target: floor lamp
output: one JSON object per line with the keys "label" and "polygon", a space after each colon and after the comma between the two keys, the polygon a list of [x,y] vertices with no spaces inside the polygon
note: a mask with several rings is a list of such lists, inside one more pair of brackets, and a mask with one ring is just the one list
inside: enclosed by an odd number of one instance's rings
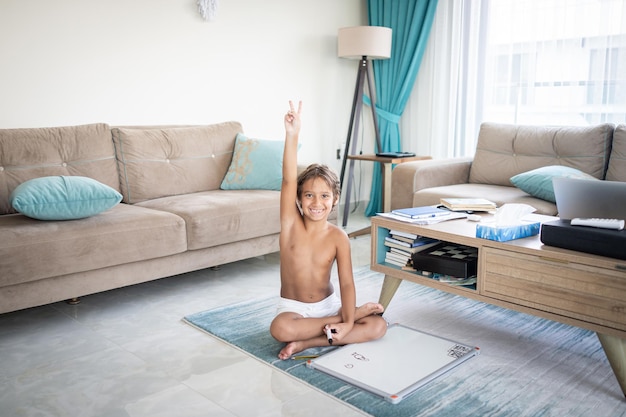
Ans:
{"label": "floor lamp", "polygon": [[[363,105],[364,84],[366,80],[370,97],[372,114],[376,139],[377,152],[382,152],[381,142],[375,106],[375,89],[373,81],[370,60],[375,59],[388,59],[391,55],[392,30],[386,27],[372,26],[359,26],[338,29],[338,57],[359,60],[359,65],[347,137],[343,157],[340,180],[342,195],[344,182],[346,182],[345,173],[348,156],[356,154],[359,130],[359,122]],[[350,207],[350,196],[353,182],[354,160],[350,160],[344,204],[343,227],[346,227]]]}

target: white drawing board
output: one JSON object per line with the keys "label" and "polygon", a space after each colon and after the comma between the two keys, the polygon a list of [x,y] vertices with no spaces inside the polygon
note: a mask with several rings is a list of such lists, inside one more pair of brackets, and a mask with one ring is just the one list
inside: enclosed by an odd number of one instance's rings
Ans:
{"label": "white drawing board", "polygon": [[384,398],[391,403],[397,403],[420,387],[480,352],[478,347],[471,347],[449,340],[428,334],[396,323],[389,327],[385,336],[378,340],[356,344],[346,345],[307,362],[309,367],[326,373]]}

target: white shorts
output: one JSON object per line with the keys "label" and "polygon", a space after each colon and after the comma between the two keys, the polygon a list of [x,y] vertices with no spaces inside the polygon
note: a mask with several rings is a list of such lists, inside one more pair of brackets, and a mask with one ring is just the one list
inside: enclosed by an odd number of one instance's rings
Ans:
{"label": "white shorts", "polygon": [[291,312],[296,313],[305,318],[317,318],[334,316],[340,313],[341,307],[341,302],[335,293],[334,293],[323,300],[313,303],[307,303],[281,297],[277,309],[277,315],[286,312]]}

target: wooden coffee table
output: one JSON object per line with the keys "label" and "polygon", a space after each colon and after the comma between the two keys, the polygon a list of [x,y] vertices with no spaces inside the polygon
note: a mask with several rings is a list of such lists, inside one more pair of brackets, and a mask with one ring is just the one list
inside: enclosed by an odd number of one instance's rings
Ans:
{"label": "wooden coffee table", "polygon": [[[377,216],[372,218],[371,269],[385,274],[379,301],[386,309],[402,280],[406,280],[494,305],[587,329],[596,332],[622,390],[626,394],[626,261],[543,245],[538,236],[503,242],[498,242],[475,237],[476,223],[464,219],[447,221],[427,226],[421,226]],[[473,288],[453,286],[385,262],[387,248],[384,244],[385,237],[389,235],[389,230],[397,230],[454,243],[478,248],[477,282]],[[554,217],[544,216],[545,221],[554,220]]]}

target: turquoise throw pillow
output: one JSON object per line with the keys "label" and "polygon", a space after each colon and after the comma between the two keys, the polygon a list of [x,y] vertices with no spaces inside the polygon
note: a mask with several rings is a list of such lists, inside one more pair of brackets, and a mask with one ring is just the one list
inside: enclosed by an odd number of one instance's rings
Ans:
{"label": "turquoise throw pillow", "polygon": [[232,160],[229,168],[221,184],[220,188],[226,190],[260,189],[275,190],[280,190],[282,181],[282,161],[284,146],[284,141],[264,140],[249,138],[242,134],[237,134]]}
{"label": "turquoise throw pillow", "polygon": [[535,197],[551,202],[555,202],[555,198],[552,180],[555,177],[561,177],[583,179],[596,179],[596,178],[577,169],[566,166],[556,165],[554,166],[548,166],[539,168],[516,175],[510,178],[511,183],[518,188]]}
{"label": "turquoise throw pillow", "polygon": [[11,204],[15,210],[29,217],[40,220],[68,220],[84,218],[98,214],[115,206],[121,201],[122,195],[114,189],[91,178],[78,176],[50,176],[32,179],[20,184],[12,193],[10,198]]}

